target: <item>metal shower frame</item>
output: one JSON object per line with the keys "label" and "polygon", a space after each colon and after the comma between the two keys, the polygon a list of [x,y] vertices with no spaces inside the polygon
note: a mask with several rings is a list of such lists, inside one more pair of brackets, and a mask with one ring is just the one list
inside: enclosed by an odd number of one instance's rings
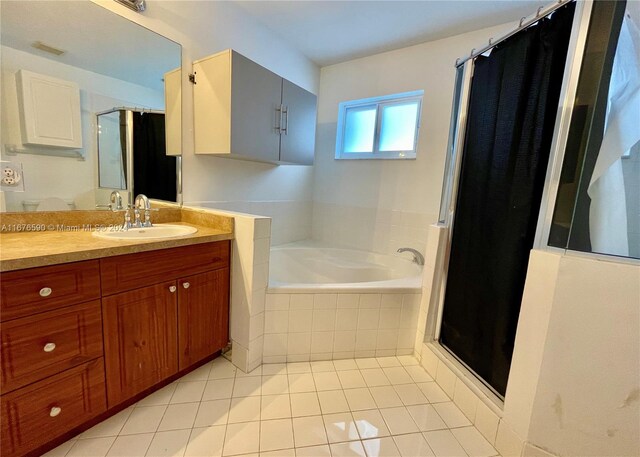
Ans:
{"label": "metal shower frame", "polygon": [[[122,111],[126,111],[126,130],[125,134],[126,162],[126,188],[127,194],[130,194],[130,200],[129,204],[133,204],[133,170],[134,166],[133,159],[133,112],[142,113],[165,114],[165,111],[146,108],[130,107],[120,106],[122,107],[116,107],[95,113],[97,124],[99,116]],[[176,203],[182,204],[182,156],[177,154],[176,159]],[[97,160],[98,187],[101,188],[99,184],[100,169],[100,160]],[[97,143],[97,153],[99,156],[99,140]]]}
{"label": "metal shower frame", "polygon": [[438,271],[439,275],[435,309],[429,310],[429,314],[435,317],[435,321],[426,329],[425,339],[432,342],[453,358],[458,367],[469,372],[479,382],[473,383],[499,406],[503,403],[504,397],[498,393],[456,356],[439,342],[444,304],[444,293],[447,282],[447,274],[451,249],[452,230],[455,217],[457,195],[466,127],[470,91],[476,57],[488,51],[501,42],[535,23],[559,8],[575,1],[576,7],[568,49],[551,147],[550,155],[538,219],[533,249],[541,249],[562,252],[567,250],[547,246],[553,213],[560,180],[560,176],[583,57],[593,4],[593,0],[560,0],[545,8],[541,7],[530,19],[522,18],[515,29],[495,41],[492,37],[487,45],[477,50],[473,48],[468,56],[456,60],[456,85],[453,98],[452,117],[445,169],[438,225],[446,230],[446,238],[443,260]]}

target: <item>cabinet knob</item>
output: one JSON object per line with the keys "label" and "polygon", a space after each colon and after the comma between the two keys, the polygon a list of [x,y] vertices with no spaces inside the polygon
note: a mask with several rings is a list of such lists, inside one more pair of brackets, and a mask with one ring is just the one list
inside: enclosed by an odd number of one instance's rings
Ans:
{"label": "cabinet knob", "polygon": [[175,285],[174,287],[173,285],[169,287],[169,290],[171,293],[175,293],[177,289]]}
{"label": "cabinet knob", "polygon": [[54,417],[58,416],[61,412],[61,408],[57,406],[55,406],[51,408],[50,413],[50,417]]}
{"label": "cabinet knob", "polygon": [[46,352],[49,353],[54,351],[56,347],[56,344],[51,342],[45,344],[43,349],[45,353]]}
{"label": "cabinet knob", "polygon": [[52,289],[48,287],[45,287],[41,289],[40,288],[39,295],[42,297],[47,297],[52,294]]}
{"label": "cabinet knob", "polygon": [[185,282],[181,285],[183,285],[183,288],[188,289],[190,287],[190,283],[189,282]]}

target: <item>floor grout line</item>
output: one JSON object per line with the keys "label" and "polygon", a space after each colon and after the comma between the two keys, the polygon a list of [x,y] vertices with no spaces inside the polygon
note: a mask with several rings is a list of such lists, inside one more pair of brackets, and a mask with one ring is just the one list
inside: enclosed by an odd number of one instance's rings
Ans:
{"label": "floor grout line", "polygon": [[[98,436],[91,438],[80,438],[81,434],[68,440],[74,442],[63,455],[68,456],[79,442],[112,438],[105,455],[110,452],[120,437],[134,437],[138,435],[153,435],[143,453],[146,455],[159,434],[160,425],[168,417],[170,406],[188,403],[198,403],[191,426],[174,428],[161,432],[171,432],[188,430],[188,435],[181,453],[177,452],[176,456],[185,455],[194,435],[198,415],[203,411],[204,396],[208,383],[213,381],[232,380],[230,398],[217,398],[209,401],[227,401],[226,418],[223,424],[202,425],[206,428],[223,426],[224,430],[221,438],[221,451],[224,456],[229,425],[251,423],[256,422],[258,426],[257,449],[256,454],[268,452],[274,452],[287,449],[294,449],[318,446],[327,446],[330,450],[332,445],[336,444],[359,441],[363,444],[367,441],[386,438],[391,438],[394,445],[398,448],[396,437],[415,434],[420,434],[425,441],[429,449],[434,450],[425,435],[432,432],[448,432],[448,436],[453,436],[455,443],[468,454],[466,449],[453,431],[458,429],[469,428],[475,429],[481,438],[488,443],[497,455],[494,445],[485,438],[452,399],[441,401],[431,402],[418,384],[433,382],[437,383],[436,379],[420,380],[421,375],[415,372],[413,377],[406,368],[413,366],[417,366],[424,370],[420,364],[406,364],[395,356],[385,356],[395,358],[397,362],[382,366],[377,357],[367,357],[367,362],[357,363],[357,359],[351,359],[355,366],[345,370],[337,370],[334,361],[313,361],[284,363],[282,367],[275,373],[265,374],[264,369],[257,368],[260,372],[253,376],[246,374],[239,376],[240,371],[232,365],[233,369],[232,376],[225,378],[209,379],[216,365],[211,362],[204,380],[197,379],[182,382],[205,382],[199,400],[189,402],[171,403],[176,394],[180,380],[175,381],[176,387],[171,394],[165,404],[155,405],[143,405],[149,407],[164,407],[160,419],[152,431],[122,435],[122,431],[130,419],[139,403],[131,405],[129,413],[122,419],[122,424],[114,434],[106,436]],[[278,420],[287,425],[291,428],[292,448],[285,444],[276,444],[277,449],[262,450],[262,428],[263,422]],[[317,416],[321,421],[325,442],[297,446],[296,439],[296,432],[293,424],[296,419],[303,419]],[[357,438],[338,441],[334,443],[330,442],[328,424],[324,418],[335,414],[342,414],[349,418],[355,429]],[[376,412],[390,432],[388,436],[373,436],[363,437],[354,417],[364,412]],[[259,403],[258,415],[248,420],[230,423],[232,404],[234,397],[239,405],[243,398],[257,398]],[[287,395],[289,412],[288,417],[281,417],[263,418],[263,401],[265,397]],[[431,412],[444,424],[442,428],[437,428],[423,432],[420,426],[408,409],[413,406],[426,406],[431,406]],[[390,408],[401,408],[406,416],[403,420],[408,420],[418,430],[413,432],[393,433],[389,425],[389,420],[382,414],[382,410]],[[346,403],[347,411],[331,413],[324,410],[320,401],[320,394],[326,392],[341,393]],[[294,416],[292,394],[315,394],[314,399],[318,407],[317,411]],[[449,426],[434,405],[450,403],[454,407],[453,411],[459,410],[469,423],[462,425]],[[395,406],[380,407],[373,394],[372,389],[390,387],[400,400],[400,404]],[[239,378],[258,378],[259,384],[259,395],[233,396]],[[358,406],[350,404],[345,391],[363,388],[372,400],[370,404],[366,402],[367,407],[363,409],[353,409]],[[303,392],[291,392],[291,384],[288,376],[293,374],[300,375],[309,374],[313,387]],[[419,403],[407,405],[398,392],[398,386],[412,386],[421,394]],[[364,380],[364,386],[345,388],[345,384],[338,374],[342,371],[355,371]],[[274,376],[284,376],[286,388],[284,392],[280,388],[269,394],[263,392],[264,381]],[[318,390],[316,379],[322,373],[331,373],[338,382],[336,388],[325,390]],[[384,370],[386,368],[401,368],[410,378],[410,382],[392,383]],[[368,378],[363,371],[371,369],[380,370],[372,382],[368,383]],[[383,385],[372,385],[377,382],[383,382]],[[331,362],[325,366],[323,362]],[[314,372],[314,366],[319,368]],[[296,366],[291,373],[292,366]],[[378,379],[380,373],[383,377]]]}

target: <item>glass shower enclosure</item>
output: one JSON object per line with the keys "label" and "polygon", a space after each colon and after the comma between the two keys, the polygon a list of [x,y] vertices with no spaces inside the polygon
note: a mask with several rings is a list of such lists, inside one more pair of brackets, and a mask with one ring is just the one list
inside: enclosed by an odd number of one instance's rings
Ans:
{"label": "glass shower enclosure", "polygon": [[180,157],[166,156],[165,121],[164,111],[121,107],[97,113],[98,175],[98,188],[109,190],[117,190],[121,193],[125,204],[133,204],[134,195],[143,194],[150,198],[173,202],[178,202],[180,182]]}
{"label": "glass shower enclosure", "polygon": [[[504,398],[524,282],[521,274],[507,301],[500,299],[504,287],[513,287],[514,281],[494,277],[498,271],[526,270],[529,249],[579,251],[611,261],[637,262],[640,245],[640,182],[638,120],[640,116],[640,34],[637,27],[640,22],[640,4],[636,2],[562,1],[554,6],[552,17],[564,8],[575,8],[573,19],[566,28],[570,32],[563,74],[557,76],[560,86],[551,123],[545,127],[551,135],[547,140],[547,156],[539,156],[545,171],[535,177],[539,191],[528,204],[532,209],[530,222],[517,229],[511,219],[498,217],[521,207],[528,197],[515,187],[513,192],[494,192],[484,203],[477,201],[484,164],[489,162],[489,183],[514,172],[522,175],[512,182],[530,178],[535,162],[531,158],[518,162],[515,158],[522,148],[507,154],[499,152],[507,136],[486,116],[497,99],[490,96],[489,86],[484,85],[484,106],[473,108],[473,92],[484,76],[480,68],[497,49],[491,44],[456,64],[455,89],[439,219],[448,234],[440,285],[434,336],[441,346],[474,375],[497,399]],[[473,159],[478,143],[493,135],[498,141],[483,160]],[[524,254],[511,268],[503,269],[517,243]],[[594,192],[594,182],[603,176],[610,179],[602,181],[610,191],[604,193]],[[550,12],[540,14],[540,9],[530,23],[537,26]],[[507,40],[529,31],[518,30],[508,36]],[[506,200],[506,207],[496,208],[495,201]],[[510,238],[516,243],[510,248],[502,242]],[[481,284],[484,292],[473,290],[472,284]],[[522,121],[514,124],[510,132],[525,125]],[[506,68],[497,64],[495,71],[500,74]],[[519,116],[513,102],[513,116]],[[612,160],[602,160],[603,152]],[[619,223],[610,224],[614,215]]]}

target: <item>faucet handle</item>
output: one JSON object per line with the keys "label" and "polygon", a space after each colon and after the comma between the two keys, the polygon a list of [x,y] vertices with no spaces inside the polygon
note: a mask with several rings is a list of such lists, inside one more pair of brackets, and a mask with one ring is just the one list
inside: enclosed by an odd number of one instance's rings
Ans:
{"label": "faucet handle", "polygon": [[141,224],[145,227],[152,227],[153,225],[151,221],[151,216],[150,214],[153,210],[153,212],[157,212],[160,210],[157,208],[146,208],[144,211],[144,222]]}

